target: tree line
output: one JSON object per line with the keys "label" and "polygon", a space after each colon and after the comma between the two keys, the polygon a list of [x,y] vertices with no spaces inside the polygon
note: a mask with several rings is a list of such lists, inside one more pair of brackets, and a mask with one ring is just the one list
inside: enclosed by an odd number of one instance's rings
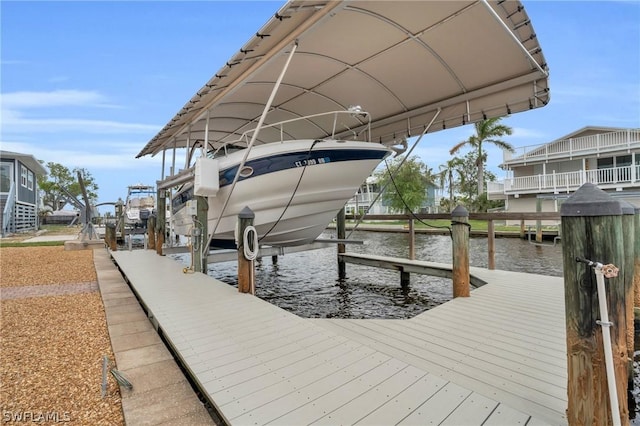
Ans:
{"label": "tree line", "polygon": [[[436,172],[417,157],[406,158],[397,157],[383,169],[379,169],[375,175],[381,187],[387,188],[382,195],[383,200],[394,213],[417,212],[427,199],[427,187],[434,186],[446,191],[448,196],[440,198],[440,206],[449,212],[458,204],[465,205],[468,210],[476,212],[485,212],[489,209],[503,206],[503,200],[488,200],[484,187],[486,182],[496,180],[496,176],[486,169],[487,155],[485,148],[489,143],[509,152],[514,152],[513,146],[500,138],[513,133],[512,128],[501,123],[501,117],[474,122],[475,133],[466,140],[456,143],[449,151],[453,157],[440,166]],[[466,147],[471,149],[463,157],[453,156]]]}
{"label": "tree line", "polygon": [[98,186],[94,178],[87,169],[78,167],[71,169],[61,164],[53,162],[44,163],[44,161],[38,160],[41,164],[45,165],[48,170],[48,175],[38,176],[37,182],[44,208],[41,212],[41,215],[45,215],[51,212],[61,210],[65,206],[70,195],[74,197],[82,203],[84,203],[82,191],[76,175],[80,173],[85,186],[85,190],[89,199],[90,203],[94,203],[98,197]]}

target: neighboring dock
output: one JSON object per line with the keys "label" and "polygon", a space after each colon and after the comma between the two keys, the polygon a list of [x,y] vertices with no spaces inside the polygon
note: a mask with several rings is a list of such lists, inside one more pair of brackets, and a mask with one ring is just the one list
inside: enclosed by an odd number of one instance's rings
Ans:
{"label": "neighboring dock", "polygon": [[455,299],[408,320],[304,319],[203,274],[183,274],[181,265],[169,258],[158,256],[151,250],[111,252],[151,320],[203,394],[229,424],[398,424],[555,424],[566,424],[567,386],[563,278],[471,268],[471,274],[488,284],[471,292],[471,297]]}

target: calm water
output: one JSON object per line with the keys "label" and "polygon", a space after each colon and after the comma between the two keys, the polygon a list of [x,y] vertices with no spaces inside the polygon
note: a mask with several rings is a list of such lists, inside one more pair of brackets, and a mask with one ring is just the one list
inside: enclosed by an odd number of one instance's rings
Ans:
{"label": "calm water", "polygon": [[[410,288],[401,289],[399,273],[394,271],[358,265],[346,264],[347,278],[338,281],[336,254],[337,248],[329,248],[279,256],[277,264],[272,264],[270,256],[256,263],[256,296],[302,317],[343,318],[409,318],[451,299],[452,295],[451,280],[412,273]],[[562,257],[561,244],[554,247],[550,244],[541,247],[516,238],[498,238],[496,242],[496,269],[562,276]],[[408,233],[354,232],[350,239],[365,241],[363,245],[349,244],[346,251],[408,258]],[[416,239],[416,260],[451,263],[451,240],[449,236],[417,234]],[[236,262],[210,264],[208,272],[210,276],[237,287]],[[470,242],[470,266],[487,267],[487,238],[473,238]],[[190,264],[188,255],[175,256],[186,265]],[[329,238],[333,235],[328,232],[321,237]]]}

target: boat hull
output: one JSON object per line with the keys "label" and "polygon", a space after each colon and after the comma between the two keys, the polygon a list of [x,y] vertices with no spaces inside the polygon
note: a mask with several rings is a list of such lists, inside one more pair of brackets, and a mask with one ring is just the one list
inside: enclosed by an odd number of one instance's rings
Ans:
{"label": "boat hull", "polygon": [[[390,150],[382,145],[364,142],[324,141],[320,143],[312,141],[295,141],[276,147],[256,147],[245,164],[253,169],[252,175],[238,181],[215,232],[212,245],[223,247],[233,246],[238,212],[248,206],[255,214],[254,225],[257,231],[261,245],[288,246],[307,244],[317,238],[383,158],[390,154]],[[230,182],[242,157],[242,151],[220,161],[221,188],[215,197],[208,197],[208,231],[212,232],[231,188]],[[185,207],[186,201],[193,198],[193,187],[186,187],[174,197],[173,226],[176,234],[189,235],[194,226],[191,214]]]}
{"label": "boat hull", "polygon": [[124,222],[126,226],[133,227],[146,227],[147,221],[155,209],[155,187],[139,184],[137,185],[128,186],[128,192],[124,207]]}

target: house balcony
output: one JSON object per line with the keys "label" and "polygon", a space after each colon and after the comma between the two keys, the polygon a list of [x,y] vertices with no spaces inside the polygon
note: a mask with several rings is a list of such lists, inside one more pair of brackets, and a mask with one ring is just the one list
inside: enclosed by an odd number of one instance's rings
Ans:
{"label": "house balcony", "polygon": [[640,188],[640,164],[621,167],[606,168],[595,170],[581,170],[572,172],[545,174],[511,178],[506,179],[500,182],[487,182],[487,194],[489,199],[504,199],[510,196],[525,194],[548,194],[571,193],[587,182],[592,183],[604,190],[617,190],[621,191],[628,188]]}
{"label": "house balcony", "polygon": [[628,129],[623,131],[604,133],[556,141],[552,143],[517,148],[515,153],[503,151],[503,163],[510,166],[515,165],[525,165],[529,163],[537,163],[555,160],[571,159],[575,157],[586,156],[600,156],[601,154],[625,151],[629,152],[633,149],[640,148],[640,129]]}
{"label": "house balcony", "polygon": [[352,207],[356,207],[360,208],[365,207],[370,207],[373,201],[378,197],[379,193],[377,192],[367,192],[361,193],[359,192],[352,197],[346,204],[347,206]]}

